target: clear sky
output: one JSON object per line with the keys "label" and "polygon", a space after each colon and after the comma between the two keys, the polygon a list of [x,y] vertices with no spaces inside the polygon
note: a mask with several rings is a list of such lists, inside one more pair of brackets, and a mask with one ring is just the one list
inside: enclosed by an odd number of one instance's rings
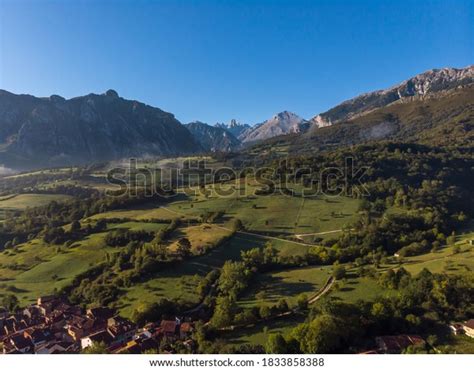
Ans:
{"label": "clear sky", "polygon": [[425,70],[450,66],[463,67],[474,63],[474,1],[354,1],[205,1],[82,1],[0,0],[0,88],[17,93],[27,93],[39,96],[58,94],[68,98],[93,92],[101,93],[112,87],[124,98],[136,99],[173,113],[184,123],[197,119],[211,124],[235,118],[247,123],[260,122],[281,110],[289,110],[308,118],[360,93],[390,86]]}

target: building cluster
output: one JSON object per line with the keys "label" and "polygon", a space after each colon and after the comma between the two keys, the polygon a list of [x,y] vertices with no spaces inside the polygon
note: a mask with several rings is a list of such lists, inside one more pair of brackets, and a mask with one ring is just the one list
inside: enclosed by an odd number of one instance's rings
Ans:
{"label": "building cluster", "polygon": [[[426,343],[424,339],[417,335],[409,335],[404,334],[400,335],[382,336],[375,337],[376,348],[361,353],[366,354],[397,354],[401,353],[409,347],[412,346],[424,346]],[[449,325],[451,332],[455,335],[465,335],[474,339],[474,319],[471,319],[465,322],[454,322]]]}
{"label": "building cluster", "polygon": [[0,345],[3,349],[3,354],[34,354],[79,353],[89,347],[100,346],[110,353],[143,353],[147,351],[173,352],[171,344],[179,342],[191,352],[195,346],[191,337],[194,327],[193,322],[183,322],[179,319],[171,320],[163,320],[157,323],[150,323],[140,328],[129,320],[118,315],[112,309],[105,307],[98,307],[85,310],[78,306],[71,305],[63,298],[52,296],[38,298],[36,303],[14,313],[10,313],[4,309],[0,308]]}
{"label": "building cluster", "polygon": [[449,327],[454,335],[464,335],[462,334],[469,336],[470,338],[474,338],[474,319],[471,319],[465,322],[455,322],[451,323]]}

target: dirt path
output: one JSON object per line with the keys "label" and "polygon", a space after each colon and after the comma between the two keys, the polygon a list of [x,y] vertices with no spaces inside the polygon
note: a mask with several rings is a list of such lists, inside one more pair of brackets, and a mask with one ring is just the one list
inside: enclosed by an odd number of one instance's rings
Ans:
{"label": "dirt path", "polygon": [[[253,327],[259,324],[269,322],[277,319],[299,313],[299,308],[293,308],[293,309],[283,312],[273,316],[266,319],[261,319],[251,324],[233,325],[229,327],[221,328],[218,330],[224,331],[240,329]],[[330,277],[327,281],[325,285],[312,297],[307,300],[308,305],[313,303],[317,301],[326,294],[327,294],[335,282],[334,277]],[[210,320],[204,325],[206,326],[210,324]]]}
{"label": "dirt path", "polygon": [[316,295],[312,297],[308,300],[308,304],[311,304],[317,301],[318,300],[328,292],[332,287],[335,282],[335,281],[334,277],[330,277],[326,283],[323,287]]}
{"label": "dirt path", "polygon": [[[341,229],[336,229],[338,230],[333,230],[322,232],[313,233],[295,234],[295,237],[299,239],[306,236],[314,236],[330,234],[344,231]],[[349,229],[351,231],[355,229]]]}

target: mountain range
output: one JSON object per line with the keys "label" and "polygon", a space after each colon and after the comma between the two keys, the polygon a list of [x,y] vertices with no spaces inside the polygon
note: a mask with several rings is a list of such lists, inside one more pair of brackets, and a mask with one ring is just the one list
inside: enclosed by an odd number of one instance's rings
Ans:
{"label": "mountain range", "polygon": [[252,127],[251,126],[247,124],[243,124],[239,122],[235,119],[232,119],[228,124],[224,123],[216,123],[215,126],[216,127],[224,129],[232,134],[235,138],[240,138],[241,134]]}
{"label": "mountain range", "polygon": [[0,89],[0,163],[8,167],[25,168],[84,163],[130,157],[188,154],[201,150],[200,146],[194,139],[190,132],[171,114],[136,101],[123,99],[112,89],[101,95],[92,94],[67,100],[57,95],[46,98],[39,98],[28,95],[16,95]]}
{"label": "mountain range", "polygon": [[206,151],[217,152],[215,151],[228,152],[237,149],[241,143],[234,135],[230,129],[226,129],[220,126],[213,126],[199,121],[195,121],[184,125],[190,131],[194,138],[202,147]]}
{"label": "mountain range", "polygon": [[373,140],[392,138],[407,140],[420,139],[427,140],[435,131],[437,139],[444,131],[448,140],[453,134],[471,138],[470,130],[473,122],[473,105],[474,65],[460,69],[452,68],[434,69],[418,75],[388,89],[366,93],[344,102],[325,112],[306,120],[291,112],[284,111],[259,124],[252,126],[232,120],[227,124],[218,123],[213,126],[197,121],[182,125],[172,114],[139,102],[122,98],[112,89],[103,94],[94,94],[68,99],[55,95],[45,98],[39,98],[29,95],[17,95],[0,89],[0,165],[18,169],[77,164],[131,157],[158,156],[171,156],[214,151],[234,151],[252,145],[270,145],[277,141],[285,141],[292,144],[294,148],[321,149]]}

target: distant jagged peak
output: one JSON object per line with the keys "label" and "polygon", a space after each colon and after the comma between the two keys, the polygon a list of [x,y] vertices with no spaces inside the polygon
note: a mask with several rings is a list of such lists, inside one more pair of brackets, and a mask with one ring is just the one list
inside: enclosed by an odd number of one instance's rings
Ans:
{"label": "distant jagged peak", "polygon": [[227,129],[231,129],[241,127],[250,127],[250,125],[242,123],[236,119],[232,119],[227,123],[222,122],[218,122],[214,125],[217,127],[225,128]]}
{"label": "distant jagged peak", "polygon": [[259,124],[258,124],[247,130],[239,137],[243,142],[247,142],[263,140],[276,136],[305,131],[309,127],[309,122],[298,115],[292,112],[286,110],[275,114],[269,119]]}

